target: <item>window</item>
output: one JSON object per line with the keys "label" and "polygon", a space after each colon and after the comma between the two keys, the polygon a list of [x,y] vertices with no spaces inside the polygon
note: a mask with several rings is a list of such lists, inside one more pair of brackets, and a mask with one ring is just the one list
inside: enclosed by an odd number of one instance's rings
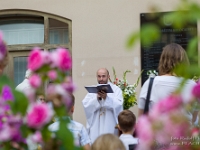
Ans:
{"label": "window", "polygon": [[27,68],[27,61],[28,55],[32,48],[36,47],[40,47],[42,49],[46,51],[50,51],[58,47],[63,47],[69,49],[71,52],[71,34],[72,36],[71,20],[61,17],[54,15],[44,13],[35,11],[23,10],[7,10],[1,11],[0,20],[0,30],[2,30],[5,40],[8,45],[9,55],[9,63],[5,69],[4,73],[8,75],[15,82],[15,86],[22,82],[24,78],[25,72]]}

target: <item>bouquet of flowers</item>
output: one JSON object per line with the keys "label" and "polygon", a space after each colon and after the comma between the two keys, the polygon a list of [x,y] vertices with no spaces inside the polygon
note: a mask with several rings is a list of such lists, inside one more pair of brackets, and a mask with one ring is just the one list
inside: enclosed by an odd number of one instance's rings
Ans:
{"label": "bouquet of flowers", "polygon": [[155,70],[148,70],[147,73],[148,76],[152,75],[157,76],[158,74],[159,73]]}
{"label": "bouquet of flowers", "polygon": [[130,109],[128,108],[132,107],[137,104],[136,91],[136,87],[137,87],[139,82],[140,76],[138,78],[136,83],[132,85],[128,83],[128,82],[126,78],[126,74],[131,72],[130,70],[126,70],[123,74],[123,79],[121,80],[117,78],[116,73],[114,67],[113,68],[113,72],[114,78],[113,82],[110,78],[109,80],[111,80],[109,81],[116,85],[122,90],[123,94],[123,98],[124,100],[123,105],[123,109]]}
{"label": "bouquet of flowers", "polygon": [[[63,48],[57,48],[55,51],[51,52],[44,51],[39,48],[34,48],[31,52],[28,58],[28,67],[33,73],[29,80],[32,90],[25,91],[22,93],[16,90],[13,85],[10,81],[6,76],[0,76],[0,149],[5,150],[16,149],[20,149],[26,150],[31,144],[31,149],[37,148],[39,144],[43,150],[59,150],[57,149],[81,150],[82,148],[74,144],[74,139],[72,134],[67,127],[68,122],[69,124],[69,119],[65,119],[68,115],[67,111],[71,105],[71,99],[70,95],[74,90],[74,85],[69,75],[71,70],[72,62],[70,54],[68,50]],[[46,103],[38,103],[36,100],[36,96],[37,92],[41,90],[41,87],[45,85],[49,80],[54,83],[49,84],[46,88],[45,93],[47,99],[54,106],[51,106]],[[58,119],[60,123],[58,131],[53,134],[49,131],[48,127],[53,121],[54,116]]]}

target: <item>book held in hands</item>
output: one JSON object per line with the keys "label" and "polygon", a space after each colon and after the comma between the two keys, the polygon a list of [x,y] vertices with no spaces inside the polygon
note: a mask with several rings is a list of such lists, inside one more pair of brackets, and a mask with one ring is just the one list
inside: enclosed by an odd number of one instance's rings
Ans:
{"label": "book held in hands", "polygon": [[86,90],[90,93],[97,93],[101,91],[103,91],[107,93],[113,93],[113,91],[110,85],[111,84],[97,84],[99,85],[85,86]]}

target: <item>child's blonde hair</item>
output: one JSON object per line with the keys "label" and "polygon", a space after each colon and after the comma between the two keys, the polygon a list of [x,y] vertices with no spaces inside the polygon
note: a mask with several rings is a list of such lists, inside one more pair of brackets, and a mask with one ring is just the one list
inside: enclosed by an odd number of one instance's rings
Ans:
{"label": "child's blonde hair", "polygon": [[116,136],[112,134],[111,134],[107,133],[109,134],[104,134],[98,137],[94,142],[91,147],[91,150],[125,150],[125,147],[120,139]]}

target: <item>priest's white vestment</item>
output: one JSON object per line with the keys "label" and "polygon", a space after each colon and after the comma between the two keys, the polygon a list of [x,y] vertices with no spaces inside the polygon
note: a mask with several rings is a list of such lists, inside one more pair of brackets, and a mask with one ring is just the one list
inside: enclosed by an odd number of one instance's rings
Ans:
{"label": "priest's white vestment", "polygon": [[98,100],[97,98],[97,94],[95,93],[88,93],[85,97],[82,102],[85,111],[87,122],[87,127],[86,125],[92,144],[98,136],[102,134],[109,133],[115,134],[118,135],[118,130],[114,128],[118,123],[118,117],[119,113],[123,110],[123,97],[121,89],[117,86],[109,82],[107,83],[110,84],[112,88],[114,93],[107,93],[107,96],[105,100]]}

